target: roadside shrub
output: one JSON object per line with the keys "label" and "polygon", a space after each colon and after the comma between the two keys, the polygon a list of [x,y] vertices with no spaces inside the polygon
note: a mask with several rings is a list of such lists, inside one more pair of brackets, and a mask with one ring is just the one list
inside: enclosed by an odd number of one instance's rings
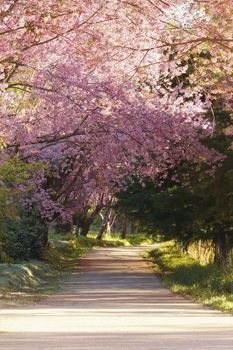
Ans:
{"label": "roadside shrub", "polygon": [[10,257],[15,260],[41,259],[43,255],[44,250],[47,244],[47,226],[41,218],[40,214],[36,209],[30,210],[23,209],[21,208],[18,215],[13,219],[7,219],[5,227],[5,237],[3,243],[3,251]]}

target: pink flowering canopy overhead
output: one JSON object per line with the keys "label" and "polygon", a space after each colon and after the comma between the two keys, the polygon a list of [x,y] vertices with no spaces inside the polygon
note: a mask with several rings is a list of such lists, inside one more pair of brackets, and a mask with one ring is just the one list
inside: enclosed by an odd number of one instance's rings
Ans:
{"label": "pink flowering canopy overhead", "polygon": [[[192,163],[198,170],[204,163],[213,169],[222,158],[218,153],[202,145],[202,140],[211,134],[213,126],[203,117],[210,105],[208,98],[203,102],[203,91],[206,87],[207,77],[203,75],[203,87],[197,89],[195,82],[201,69],[205,69],[203,60],[197,63],[199,72],[192,76],[195,88],[185,90],[179,86],[172,87],[168,80],[164,85],[166,76],[179,76],[188,69],[180,66],[181,58],[167,59],[176,47],[183,47],[182,59],[187,59],[191,51],[206,49],[208,40],[203,38],[203,26],[216,38],[220,25],[210,32],[210,24],[216,27],[210,19],[214,16],[204,3],[194,4],[190,1],[128,1],[84,1],[59,1],[14,0],[5,2],[0,8],[0,39],[3,49],[0,54],[1,106],[1,137],[7,146],[7,150],[14,150],[26,161],[44,160],[48,167],[33,179],[39,191],[33,199],[42,204],[45,218],[52,219],[54,213],[59,213],[66,219],[88,203],[93,204],[106,201],[123,186],[126,178],[135,173],[152,177],[161,174],[165,177],[169,169],[177,167],[185,161]],[[214,84],[225,91],[223,79],[213,79],[214,68],[207,88]],[[191,5],[198,15],[195,21],[186,12]],[[202,39],[197,40],[199,48],[193,46],[193,36],[196,29]],[[223,59],[228,59],[223,44],[221,54]],[[186,22],[181,22],[180,13],[184,11]],[[211,56],[217,55],[213,44]],[[220,44],[220,40],[213,39],[216,46]],[[227,30],[223,32],[226,37],[230,34]]]}

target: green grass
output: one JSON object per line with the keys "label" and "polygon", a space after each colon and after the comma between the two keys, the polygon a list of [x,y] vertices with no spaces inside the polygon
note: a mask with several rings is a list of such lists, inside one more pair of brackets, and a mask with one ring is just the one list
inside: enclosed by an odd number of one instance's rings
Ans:
{"label": "green grass", "polygon": [[[126,239],[121,239],[119,233],[115,233],[110,236],[104,235],[102,240],[96,240],[97,232],[91,231],[87,237],[82,236],[74,237],[73,236],[72,241],[75,247],[86,247],[91,248],[106,247],[129,246],[138,246],[148,244],[152,244],[156,242],[156,237],[150,236],[146,236],[142,233],[134,234],[127,234]],[[71,240],[71,236],[68,234],[54,233],[50,235],[50,239],[57,240],[57,239],[62,240]]]}
{"label": "green grass", "polygon": [[225,266],[219,267],[214,264],[210,264],[203,266],[187,255],[180,252],[173,242],[168,242],[163,244],[158,248],[146,254],[146,256],[153,264],[155,271],[163,276],[164,283],[174,291],[182,294],[191,296],[194,300],[221,310],[233,313],[233,270]]}
{"label": "green grass", "polygon": [[104,236],[102,240],[97,240],[96,237],[96,233],[89,233],[87,237],[81,236],[75,237],[72,239],[72,243],[73,243],[75,247],[81,247],[94,248],[105,247],[105,248],[109,247],[113,247],[124,246],[129,245],[126,240],[122,240],[118,237],[108,237]]}
{"label": "green grass", "polygon": [[15,263],[9,264],[5,263],[0,265],[0,290],[1,302],[7,305],[14,305],[35,302],[39,301],[56,292],[60,285],[65,274],[73,270],[77,266],[80,256],[88,250],[84,247],[74,248],[69,242],[56,240],[50,242],[49,247],[45,254],[43,261],[32,261]]}
{"label": "green grass", "polygon": [[143,234],[129,235],[123,240],[116,234],[111,237],[104,236],[102,240],[96,240],[96,233],[92,232],[86,237],[79,236],[71,239],[70,234],[51,234],[48,248],[44,255],[44,261],[33,261],[14,263],[8,263],[0,264],[0,296],[1,302],[12,305],[29,303],[39,301],[51,294],[55,293],[61,284],[64,274],[70,273],[78,265],[80,257],[88,250],[100,247],[114,247],[135,245],[148,244],[153,243],[153,239],[147,238]]}
{"label": "green grass", "polygon": [[27,262],[15,264],[0,264],[0,289],[1,301],[5,304],[18,304],[37,301],[41,300],[44,297],[52,293],[57,289],[58,285],[58,271],[52,268],[48,263],[36,261]]}
{"label": "green grass", "polygon": [[130,243],[128,244],[134,246],[149,245],[155,243],[157,243],[157,236],[155,235],[154,237],[151,235],[144,236],[146,235],[142,233],[138,233],[136,234],[128,234],[127,237],[127,241]]}
{"label": "green grass", "polygon": [[93,231],[89,233],[87,237],[78,236],[77,241],[82,245],[83,243],[89,245],[96,247],[100,247],[129,246],[138,246],[148,244],[152,244],[156,242],[155,238],[151,236],[144,236],[146,235],[141,233],[135,234],[127,234],[127,236],[125,239],[121,239],[119,233],[115,233],[110,236],[104,235],[101,241],[96,239],[97,235],[97,233]]}

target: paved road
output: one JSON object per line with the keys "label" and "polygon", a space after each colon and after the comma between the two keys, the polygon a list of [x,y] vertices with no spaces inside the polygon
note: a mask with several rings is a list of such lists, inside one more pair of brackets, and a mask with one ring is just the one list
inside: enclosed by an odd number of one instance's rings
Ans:
{"label": "paved road", "polygon": [[0,314],[0,350],[37,350],[41,349],[52,350],[62,349],[71,350],[186,350],[223,350],[233,350],[233,317],[200,306],[172,293],[161,285],[158,279],[139,255],[143,248],[130,248],[101,249],[88,253],[86,257],[82,259],[81,266],[69,277],[65,281],[64,286],[59,293],[42,302],[30,307],[1,309]]}

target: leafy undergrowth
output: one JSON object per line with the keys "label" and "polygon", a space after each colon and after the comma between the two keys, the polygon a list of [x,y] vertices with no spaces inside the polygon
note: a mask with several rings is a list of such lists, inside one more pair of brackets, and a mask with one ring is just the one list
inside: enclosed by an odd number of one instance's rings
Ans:
{"label": "leafy undergrowth", "polygon": [[80,256],[87,250],[83,247],[75,248],[68,242],[62,241],[51,241],[49,247],[44,256],[44,261],[34,261],[22,262],[11,264],[3,263],[5,264],[0,264],[0,289],[1,303],[8,305],[13,305],[37,302],[52,294],[57,291],[58,288],[65,273],[71,271],[77,266]]}
{"label": "leafy undergrowth", "polygon": [[180,252],[173,242],[168,242],[163,244],[158,248],[146,253],[146,256],[153,264],[155,271],[163,276],[164,283],[174,291],[182,294],[191,296],[194,300],[221,310],[233,313],[233,270],[223,266],[219,267],[214,264],[201,265],[187,255]]}

